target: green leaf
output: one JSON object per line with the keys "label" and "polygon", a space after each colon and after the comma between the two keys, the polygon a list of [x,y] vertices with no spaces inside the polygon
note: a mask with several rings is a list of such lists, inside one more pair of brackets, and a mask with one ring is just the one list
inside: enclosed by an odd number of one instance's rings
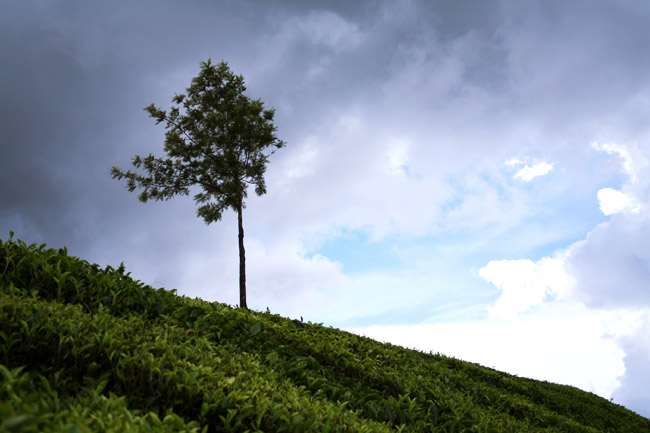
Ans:
{"label": "green leaf", "polygon": [[249,330],[249,334],[252,336],[254,336],[258,334],[262,331],[263,328],[261,324],[259,323],[255,323],[255,324],[251,326]]}
{"label": "green leaf", "polygon": [[0,426],[0,432],[6,432],[20,431],[19,429],[27,424],[32,423],[38,421],[38,417],[27,415],[21,414],[5,419]]}

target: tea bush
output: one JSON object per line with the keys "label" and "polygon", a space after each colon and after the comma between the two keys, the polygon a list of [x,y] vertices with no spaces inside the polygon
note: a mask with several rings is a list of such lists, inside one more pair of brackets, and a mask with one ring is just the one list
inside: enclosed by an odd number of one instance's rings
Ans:
{"label": "tea bush", "polygon": [[67,254],[67,249],[48,249],[43,245],[28,245],[12,237],[0,245],[0,431],[255,432],[614,432],[650,431],[650,421],[606,400],[571,387],[520,378],[452,358],[409,350],[323,326],[179,296],[172,291],[156,289],[132,279],[122,266],[103,268]]}

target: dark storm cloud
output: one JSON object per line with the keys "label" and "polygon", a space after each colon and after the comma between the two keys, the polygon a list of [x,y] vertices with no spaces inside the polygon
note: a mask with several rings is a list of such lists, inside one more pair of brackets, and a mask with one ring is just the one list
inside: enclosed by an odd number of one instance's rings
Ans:
{"label": "dark storm cloud", "polygon": [[[147,154],[152,143],[137,143],[138,138],[149,141],[142,132],[153,125],[142,110],[165,83],[159,83],[161,74],[187,62],[195,64],[204,57],[225,55],[227,50],[218,47],[232,45],[232,40],[214,37],[214,29],[233,39],[239,36],[236,29],[245,27],[246,14],[238,14],[230,20],[223,19],[221,14],[205,13],[206,4],[189,5],[179,10],[177,2],[140,2],[136,4],[70,1],[46,2],[5,2],[0,8],[0,50],[5,66],[0,69],[0,119],[2,162],[0,174],[0,219],[38,230],[22,235],[35,241],[73,242],[79,231],[79,220],[91,219],[84,224],[102,226],[107,215],[119,217],[125,197],[124,191],[108,175],[110,165],[125,162],[135,148]],[[235,2],[228,8],[239,9]]]}
{"label": "dark storm cloud", "polygon": [[1,89],[0,128],[3,132],[2,141],[3,169],[0,173],[1,208],[3,213],[17,213],[34,224],[56,230],[58,223],[48,224],[61,219],[62,212],[72,204],[82,187],[73,177],[88,175],[85,169],[95,151],[85,152],[80,141],[86,133],[96,128],[97,123],[93,116],[93,105],[83,103],[101,96],[79,63],[74,53],[74,41],[52,28],[47,21],[40,22],[38,17],[24,17],[13,20],[10,14],[3,14],[4,20],[1,27],[0,48],[6,66],[0,70]]}
{"label": "dark storm cloud", "polygon": [[[298,119],[287,119],[287,123],[300,123],[300,110],[288,111],[293,107],[308,107],[311,118],[326,123],[323,119],[330,111],[351,105],[376,107],[384,102],[386,82],[403,70],[411,67],[414,60],[423,60],[433,66],[454,50],[452,42],[458,36],[466,36],[472,41],[466,45],[478,42],[487,52],[482,54],[478,49],[465,53],[467,63],[464,73],[482,85],[491,86],[493,81],[506,79],[501,72],[505,58],[495,40],[500,7],[486,7],[483,2],[468,2],[458,9],[447,2],[429,2],[426,8],[418,1],[400,1],[396,2],[319,2],[312,8],[310,2],[299,3],[280,2],[284,8],[268,8],[267,25],[263,30],[264,44],[268,44],[271,59],[266,63],[263,49],[258,57],[248,62],[249,82],[259,86],[273,100],[286,104],[278,114],[281,121],[283,115],[292,116],[298,114]],[[405,94],[400,97],[407,102],[412,96]],[[397,111],[401,108],[398,101],[393,101]],[[420,88],[420,95],[427,90]]]}
{"label": "dark storm cloud", "polygon": [[[276,107],[280,134],[291,146],[300,147],[306,133],[325,135],[345,112],[357,110],[369,122],[388,131],[417,137],[423,170],[432,170],[430,161],[440,161],[441,168],[455,158],[456,146],[466,146],[480,158],[483,140],[474,139],[495,128],[506,128],[518,116],[544,120],[551,131],[583,122],[620,104],[648,83],[642,73],[649,59],[634,57],[647,41],[644,7],[632,1],[617,9],[606,2],[591,2],[589,8],[573,3],[553,2],[527,7],[515,2],[379,2],[208,2],[144,1],[140,2],[10,1],[0,5],[0,53],[8,66],[0,70],[2,170],[0,174],[0,217],[3,229],[16,228],[17,221],[30,228],[24,236],[53,243],[81,243],[94,231],[145,231],[154,227],[160,232],[179,213],[194,209],[189,201],[142,206],[107,174],[111,165],[127,166],[133,154],[160,153],[163,132],[141,109],[152,102],[167,108],[172,95],[188,86],[202,59],[227,60],[235,72],[245,75],[251,94]],[[350,168],[361,163],[364,146],[333,148],[349,153]],[[437,131],[457,131],[458,136],[428,144]],[[159,212],[168,217],[145,225],[141,220]],[[305,185],[305,191],[322,188],[323,182]],[[329,171],[344,164],[333,157]],[[289,150],[277,156],[278,163],[291,155]]]}
{"label": "dark storm cloud", "polygon": [[504,25],[500,32],[508,42],[508,58],[517,95],[527,105],[540,108],[535,113],[559,124],[566,122],[587,121],[603,116],[608,116],[611,111],[648,86],[648,77],[645,72],[650,66],[650,58],[638,54],[650,48],[650,36],[646,30],[650,7],[647,2],[625,2],[619,4],[603,1],[586,2],[564,2],[554,1],[527,4],[513,2],[508,4]]}
{"label": "dark storm cloud", "polygon": [[[535,147],[539,128],[553,138],[542,145],[566,155],[568,142],[585,140],[611,111],[628,103],[640,89],[647,89],[648,56],[637,56],[650,41],[646,27],[648,8],[643,2],[626,2],[620,7],[609,2],[521,4],[517,2],[347,2],[276,2],[146,1],[137,2],[37,1],[8,1],[0,6],[0,53],[8,66],[0,69],[2,171],[0,175],[0,217],[4,231],[20,220],[34,240],[61,243],[82,242],[89,231],[164,228],[162,219],[146,226],[135,217],[155,214],[150,205],[142,206],[107,174],[111,165],[128,166],[131,155],[161,152],[162,132],[141,109],[152,102],[167,108],[172,95],[188,86],[202,59],[227,60],[235,72],[245,75],[251,95],[277,108],[279,133],[297,149],[309,134],[325,136],[344,113],[358,111],[365,121],[386,133],[405,134],[414,140],[422,172],[474,163],[490,153],[504,152],[494,145],[487,150],[482,138],[493,131],[515,129],[520,118],[535,125],[532,133],[524,128],[521,141]],[[363,145],[334,148],[349,153],[350,167],[361,164]],[[168,218],[193,206],[189,201],[161,205]],[[616,118],[617,123],[641,125],[642,113]],[[457,158],[459,147],[476,158]],[[345,163],[333,158],[325,172]],[[591,122],[596,125],[586,132],[575,127]],[[292,154],[289,149],[276,157],[279,163]],[[322,182],[304,186],[304,190],[323,188]],[[446,139],[431,140],[437,133]]]}

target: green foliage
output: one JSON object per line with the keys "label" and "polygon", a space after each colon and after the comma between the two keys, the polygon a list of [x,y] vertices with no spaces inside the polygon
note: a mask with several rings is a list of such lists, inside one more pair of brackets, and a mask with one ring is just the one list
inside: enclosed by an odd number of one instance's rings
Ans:
{"label": "green foliage", "polygon": [[12,239],[0,242],[0,431],[17,432],[309,432],[615,432],[650,431],[650,421],[606,400],[571,387],[520,378],[455,359],[401,348],[319,325],[178,296],[172,292],[153,288],[131,279],[122,266],[104,269],[67,254],[66,250],[26,244]]}
{"label": "green foliage", "polygon": [[137,155],[133,158],[133,167],[145,170],[145,175],[112,167],[113,178],[126,179],[129,192],[139,187],[143,189],[138,198],[144,202],[151,200],[167,200],[176,195],[189,195],[191,186],[199,187],[201,191],[193,196],[198,206],[198,215],[208,223],[220,220],[223,212],[228,208],[238,211],[247,195],[247,185],[253,185],[257,194],[262,196],[266,191],[264,176],[269,154],[285,145],[275,135],[276,129],[273,124],[274,109],[265,110],[262,100],[252,100],[242,93],[246,90],[243,77],[233,74],[225,62],[215,65],[209,61],[201,63],[201,72],[193,80],[186,94],[176,94],[172,100],[174,105],[168,113],[152,104],[145,109],[157,123],[164,123],[167,131],[164,148],[168,158],[157,158],[150,154],[144,157]]}
{"label": "green foliage", "polygon": [[197,214],[208,224],[221,220],[223,211],[230,208],[238,213],[240,292],[240,306],[247,309],[246,292],[244,235],[242,214],[249,185],[253,185],[258,196],[266,193],[264,175],[269,156],[285,144],[275,136],[276,128],[273,124],[274,109],[265,110],[262,100],[252,100],[242,93],[246,90],[243,77],[233,74],[225,62],[215,65],[209,60],[201,63],[201,72],[193,80],[186,94],[176,94],[172,100],[174,105],[168,113],[152,104],[145,109],[157,124],[164,122],[167,129],[164,148],[168,158],[157,158],[150,154],[144,157],[137,155],[131,160],[135,168],[144,170],[146,174],[122,170],[114,166],[111,171],[113,178],[126,179],[129,192],[142,187],[138,199],[143,202],[150,200],[168,200],[176,195],[189,195],[191,187],[199,188],[193,199],[198,206]]}
{"label": "green foliage", "polygon": [[138,314],[154,319],[174,307],[177,298],[172,291],[152,288],[130,278],[130,273],[126,273],[123,264],[116,268],[109,267],[101,270],[98,265],[68,255],[67,249],[46,249],[44,245],[27,245],[19,240],[15,241],[11,240],[0,245],[0,288],[6,292],[17,291],[22,294],[26,289],[30,295],[47,301],[56,300],[64,303],[79,304],[88,312],[95,312],[101,306],[110,310],[115,314]]}

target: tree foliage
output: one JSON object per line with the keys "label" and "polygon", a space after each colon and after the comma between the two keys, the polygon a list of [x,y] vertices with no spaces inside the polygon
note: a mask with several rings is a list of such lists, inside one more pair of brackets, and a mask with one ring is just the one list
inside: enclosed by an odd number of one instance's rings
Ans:
{"label": "tree foliage", "polygon": [[176,94],[172,99],[173,107],[166,111],[152,104],[145,109],[157,124],[164,123],[166,130],[164,148],[167,157],[144,156],[136,155],[132,161],[134,167],[145,172],[124,171],[116,167],[112,168],[112,178],[126,179],[128,190],[132,192],[137,188],[142,188],[137,198],[144,203],[150,200],[167,200],[177,195],[187,195],[191,192],[198,207],[197,214],[208,224],[220,220],[224,211],[230,208],[238,213],[240,258],[240,306],[246,307],[245,288],[245,255],[243,241],[242,211],[245,206],[248,186],[253,186],[256,194],[261,195],[267,193],[264,175],[269,156],[285,144],[275,136],[277,128],[273,125],[274,109],[265,109],[261,99],[253,100],[245,95],[244,77],[233,73],[225,62],[214,65],[209,61],[201,63],[200,74],[193,79],[191,85],[184,94]]}

